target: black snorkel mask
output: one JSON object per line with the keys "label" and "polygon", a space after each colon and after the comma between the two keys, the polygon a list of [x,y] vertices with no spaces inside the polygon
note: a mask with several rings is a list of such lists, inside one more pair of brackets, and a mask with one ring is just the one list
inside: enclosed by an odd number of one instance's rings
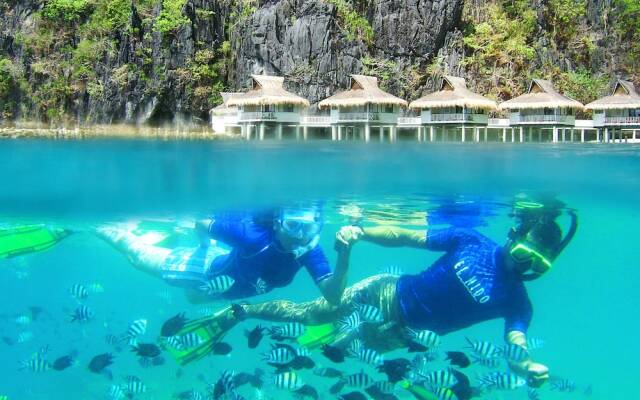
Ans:
{"label": "black snorkel mask", "polygon": [[511,245],[509,249],[509,254],[515,263],[521,265],[529,263],[528,268],[521,272],[520,276],[523,281],[529,281],[534,280],[543,275],[551,269],[554,261],[572,240],[577,230],[578,222],[577,214],[571,209],[566,209],[566,214],[570,216],[571,221],[571,225],[564,238],[554,248],[542,250],[538,246],[527,239],[527,235],[537,224],[549,222],[554,219],[562,213],[554,213],[551,218],[543,215],[541,219],[534,223],[532,219],[522,222],[517,228],[513,228],[509,234]]}

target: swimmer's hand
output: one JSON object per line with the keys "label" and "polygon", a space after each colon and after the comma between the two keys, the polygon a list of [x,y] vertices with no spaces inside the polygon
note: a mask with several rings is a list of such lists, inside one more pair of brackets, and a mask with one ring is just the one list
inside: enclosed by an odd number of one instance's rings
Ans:
{"label": "swimmer's hand", "polygon": [[340,243],[348,247],[349,247],[361,238],[364,234],[363,228],[353,225],[343,226],[336,234],[336,246]]}
{"label": "swimmer's hand", "polygon": [[513,371],[527,380],[528,386],[535,388],[542,386],[549,378],[549,369],[545,365],[528,360],[526,360],[520,363],[511,363],[510,366]]}
{"label": "swimmer's hand", "polygon": [[209,227],[213,219],[207,218],[209,219],[200,219],[195,222],[195,230],[199,240],[200,246],[205,248],[210,246],[211,240],[209,233]]}

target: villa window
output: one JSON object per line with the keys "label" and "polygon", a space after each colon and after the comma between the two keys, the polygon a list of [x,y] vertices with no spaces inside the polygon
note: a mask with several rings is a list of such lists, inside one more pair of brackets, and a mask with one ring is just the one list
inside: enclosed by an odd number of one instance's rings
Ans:
{"label": "villa window", "polygon": [[387,113],[393,113],[394,111],[394,106],[390,104],[386,104],[388,105],[385,105],[384,112]]}
{"label": "villa window", "polygon": [[294,112],[294,105],[292,104],[283,104],[281,107],[281,111],[284,112]]}

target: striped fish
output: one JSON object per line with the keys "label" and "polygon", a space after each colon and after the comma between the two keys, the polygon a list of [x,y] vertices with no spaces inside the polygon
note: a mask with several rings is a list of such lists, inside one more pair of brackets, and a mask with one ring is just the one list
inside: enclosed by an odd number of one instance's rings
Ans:
{"label": "striped fish", "polygon": [[99,293],[104,293],[104,287],[99,283],[92,283],[88,286],[87,291],[94,294]]}
{"label": "striped fish", "polygon": [[191,349],[200,346],[204,341],[198,334],[194,332],[190,332],[190,333],[180,336],[179,341],[180,339],[180,346],[184,349]]}
{"label": "striped fish", "polygon": [[368,375],[362,371],[354,374],[348,375],[342,379],[348,385],[353,387],[362,389],[370,387],[374,382],[372,378]]}
{"label": "striped fish", "polygon": [[384,393],[393,393],[395,389],[395,384],[385,380],[386,381],[377,381],[372,385],[374,386],[380,391]]}
{"label": "striped fish", "polygon": [[358,330],[362,322],[360,314],[356,311],[348,316],[340,320],[340,325],[339,332],[349,332]]}
{"label": "striped fish", "polygon": [[457,380],[455,376],[449,368],[444,370],[438,370],[432,371],[426,374],[420,373],[427,383],[434,387],[450,387],[456,384]]}
{"label": "striped fish", "polygon": [[259,295],[266,293],[268,290],[268,285],[262,278],[258,278],[255,284],[253,285],[256,291],[256,294]]}
{"label": "striped fish", "polygon": [[541,348],[544,347],[544,346],[546,342],[542,339],[534,337],[527,338],[527,348],[530,350],[536,350]]}
{"label": "striped fish", "polygon": [[276,347],[268,353],[263,354],[262,360],[272,364],[282,365],[287,364],[293,360],[297,356],[288,349],[289,348],[283,347]]}
{"label": "striped fish", "polygon": [[298,347],[294,350],[296,350],[296,356],[303,357],[309,357],[310,355],[310,350],[307,348],[303,346],[299,347]]}
{"label": "striped fish", "polygon": [[458,398],[452,390],[448,388],[444,387],[440,387],[436,389],[434,393],[439,400],[457,400]]}
{"label": "striped fish", "polygon": [[478,356],[484,358],[492,358],[500,356],[500,350],[493,343],[486,341],[474,341],[468,338],[465,338],[469,344],[469,348]]}
{"label": "striped fish", "polygon": [[113,400],[119,400],[125,398],[126,394],[122,386],[113,384],[110,387],[107,395],[108,399]]}
{"label": "striped fish", "polygon": [[283,372],[274,376],[274,380],[275,386],[280,389],[284,389],[288,390],[295,391],[301,388],[304,384],[295,372]]}
{"label": "striped fish", "polygon": [[363,322],[374,323],[378,323],[385,322],[381,312],[379,308],[370,305],[364,304],[356,304],[356,309]]}
{"label": "striped fish", "polygon": [[269,331],[272,336],[283,338],[288,338],[293,339],[297,338],[301,336],[306,332],[306,328],[303,324],[294,322],[283,325],[272,327]]}
{"label": "striped fish", "polygon": [[77,308],[71,316],[71,322],[87,322],[93,318],[94,314],[92,310],[88,307],[84,305],[82,305]]}
{"label": "striped fish", "polygon": [[209,295],[221,294],[227,291],[232,287],[235,282],[233,278],[227,275],[219,275],[215,276],[204,284],[200,286],[200,290],[201,290]]}
{"label": "striped fish", "polygon": [[189,394],[187,398],[189,400],[205,400],[205,396],[203,395],[199,392],[195,390],[192,390]]}
{"label": "striped fish", "polygon": [[147,389],[143,382],[138,378],[134,376],[127,377],[127,381],[124,385],[123,388],[127,395],[131,396],[143,393],[145,393]]}
{"label": "striped fish", "polygon": [[384,364],[384,357],[374,350],[370,349],[363,348],[357,353],[356,358],[361,361],[374,366],[378,366]]}
{"label": "striped fish", "polygon": [[145,319],[139,319],[134,321],[130,324],[125,335],[129,338],[136,338],[136,337],[144,335],[146,332],[148,321]]}
{"label": "striped fish", "polygon": [[529,353],[526,348],[516,344],[507,344],[500,349],[502,356],[507,360],[511,362],[515,362],[516,363],[521,362],[529,358]]}
{"label": "striped fish", "polygon": [[416,342],[430,349],[439,346],[441,341],[440,336],[434,332],[429,330],[423,330],[417,331],[410,329],[408,329],[409,336]]}
{"label": "striped fish", "polygon": [[52,367],[50,363],[43,358],[39,357],[40,356],[35,356],[30,359],[26,360],[21,363],[21,367],[20,369],[38,373],[44,372],[50,370]]}
{"label": "striped fish", "polygon": [[112,346],[115,346],[121,343],[123,339],[122,337],[119,337],[113,334],[107,334],[105,337],[105,343]]}
{"label": "striped fish", "polygon": [[31,341],[34,338],[34,334],[30,331],[26,331],[19,333],[17,337],[17,343],[21,344],[24,343]]}
{"label": "striped fish", "polygon": [[361,340],[357,338],[354,338],[350,343],[347,352],[348,353],[355,357],[360,351],[363,348],[363,344]]}
{"label": "striped fish", "polygon": [[528,387],[527,390],[527,395],[529,400],[539,400],[540,398],[540,397],[536,389],[534,388]]}
{"label": "striped fish", "polygon": [[399,276],[404,274],[404,272],[401,267],[400,267],[396,265],[391,265],[380,269],[380,273],[385,274],[393,275],[395,276]]}
{"label": "striped fish", "polygon": [[166,345],[177,350],[182,350],[184,349],[182,341],[182,337],[178,336],[171,336],[165,338],[164,341]]}
{"label": "striped fish", "polygon": [[481,387],[490,389],[509,390],[513,390],[523,386],[526,384],[526,380],[513,373],[499,372],[495,372],[486,375],[480,378],[479,380]]}
{"label": "striped fish", "polygon": [[32,322],[32,318],[30,316],[24,315],[19,315],[14,320],[16,324],[21,325],[27,325],[31,323]]}
{"label": "striped fish", "polygon": [[87,298],[89,294],[89,293],[85,286],[81,284],[73,284],[69,290],[70,295],[77,300],[83,300]]}
{"label": "striped fish", "polygon": [[230,393],[235,390],[235,386],[234,379],[235,371],[231,370],[224,370],[221,374],[216,384],[218,386],[221,388],[223,393]]}
{"label": "striped fish", "polygon": [[551,382],[551,389],[554,390],[562,392],[571,392],[575,391],[576,387],[576,385],[574,381],[567,379],[560,379]]}
{"label": "striped fish", "polygon": [[472,353],[471,358],[473,363],[476,364],[489,368],[497,368],[500,364],[500,359],[498,358],[487,358],[479,357],[473,354]]}

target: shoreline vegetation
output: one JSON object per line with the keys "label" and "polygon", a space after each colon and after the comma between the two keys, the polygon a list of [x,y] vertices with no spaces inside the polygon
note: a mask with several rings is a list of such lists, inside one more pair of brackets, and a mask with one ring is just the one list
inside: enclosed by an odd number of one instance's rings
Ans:
{"label": "shoreline vegetation", "polygon": [[97,139],[101,138],[118,139],[157,139],[161,140],[184,139],[197,140],[201,139],[214,140],[237,139],[240,135],[216,133],[207,125],[199,126],[182,127],[169,125],[159,127],[118,124],[79,125],[73,126],[53,126],[44,123],[30,122],[0,125],[0,139],[15,139],[32,138],[55,139],[69,139],[73,140],[82,139]]}

